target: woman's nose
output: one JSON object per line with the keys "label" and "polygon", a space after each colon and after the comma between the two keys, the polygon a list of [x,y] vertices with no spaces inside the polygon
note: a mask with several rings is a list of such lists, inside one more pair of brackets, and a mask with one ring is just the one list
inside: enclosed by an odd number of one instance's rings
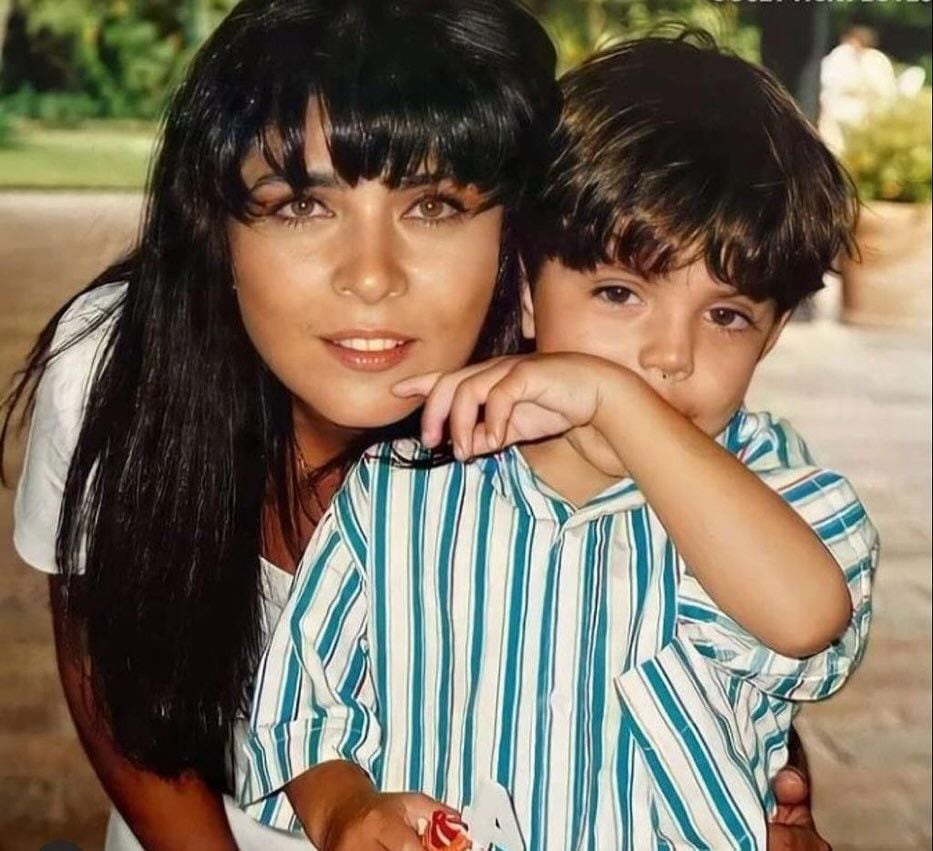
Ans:
{"label": "woman's nose", "polygon": [[408,287],[408,279],[401,256],[402,248],[394,237],[391,226],[384,223],[376,222],[359,229],[353,237],[347,241],[342,261],[334,271],[332,283],[334,290],[341,295],[354,297],[368,304],[375,304],[386,298],[396,297],[405,293]]}

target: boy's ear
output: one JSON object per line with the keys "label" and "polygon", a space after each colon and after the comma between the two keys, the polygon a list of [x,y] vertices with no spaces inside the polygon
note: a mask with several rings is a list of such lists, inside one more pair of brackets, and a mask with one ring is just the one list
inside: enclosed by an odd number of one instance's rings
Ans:
{"label": "boy's ear", "polygon": [[523,276],[521,295],[522,329],[522,334],[525,339],[530,340],[535,339],[536,334],[533,299],[529,282],[527,276]]}
{"label": "boy's ear", "polygon": [[769,332],[766,339],[765,344],[759,357],[759,362],[765,358],[775,346],[791,316],[794,311],[790,310],[777,318],[772,328]]}

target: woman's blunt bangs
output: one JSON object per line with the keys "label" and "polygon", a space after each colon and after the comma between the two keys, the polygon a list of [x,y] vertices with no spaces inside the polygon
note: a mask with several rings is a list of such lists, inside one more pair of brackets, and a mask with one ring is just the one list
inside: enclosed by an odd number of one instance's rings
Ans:
{"label": "woman's blunt bangs", "polygon": [[480,188],[490,204],[516,205],[527,182],[540,172],[546,152],[545,141],[560,109],[555,78],[556,54],[550,41],[536,20],[516,2],[499,0],[248,0],[239,5],[204,47],[191,78],[201,78],[199,126],[192,140],[211,161],[202,163],[200,178],[213,171],[212,187],[228,213],[242,219],[250,215],[249,194],[240,174],[243,159],[258,148],[274,171],[298,193],[310,185],[305,157],[306,128],[311,104],[318,103],[336,174],[350,186],[362,179],[380,179],[394,187],[417,172]]}

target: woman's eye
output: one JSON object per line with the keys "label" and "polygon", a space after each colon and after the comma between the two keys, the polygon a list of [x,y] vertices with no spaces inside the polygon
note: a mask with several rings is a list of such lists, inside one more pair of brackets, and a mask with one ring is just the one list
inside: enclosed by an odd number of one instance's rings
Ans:
{"label": "woman's eye", "polygon": [[752,322],[750,318],[744,314],[734,309],[720,307],[711,309],[709,315],[712,322],[719,327],[730,330],[743,330],[751,326]]}
{"label": "woman's eye", "polygon": [[420,200],[413,205],[404,216],[407,218],[432,223],[440,222],[454,219],[463,214],[464,210],[463,206],[451,199],[432,196]]}
{"label": "woman's eye", "polygon": [[312,198],[300,198],[287,203],[277,210],[276,215],[281,218],[291,221],[304,220],[312,218],[326,218],[330,217],[331,213],[323,204]]}
{"label": "woman's eye", "polygon": [[628,287],[620,286],[603,286],[594,291],[598,298],[613,304],[633,304],[638,302],[638,297],[636,293]]}

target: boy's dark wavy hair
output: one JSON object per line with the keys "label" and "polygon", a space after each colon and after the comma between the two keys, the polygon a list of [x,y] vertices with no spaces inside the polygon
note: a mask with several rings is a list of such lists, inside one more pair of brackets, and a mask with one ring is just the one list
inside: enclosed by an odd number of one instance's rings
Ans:
{"label": "boy's dark wavy hair", "polygon": [[[243,0],[201,49],[166,112],[161,145],[150,179],[148,208],[138,245],[128,258],[105,271],[87,290],[117,281],[128,283],[97,371],[67,480],[57,542],[57,560],[66,582],[68,618],[82,629],[94,692],[120,749],[132,762],[170,778],[192,769],[218,789],[228,785],[224,767],[235,719],[246,707],[261,641],[260,517],[268,488],[295,549],[293,436],[290,396],[261,361],[246,335],[235,301],[226,227],[230,217],[249,220],[248,192],[240,176],[241,162],[258,144],[276,170],[299,192],[308,180],[304,156],[306,115],[311,97],[323,105],[334,167],[346,182],[378,178],[392,185],[423,168],[479,187],[506,210],[499,277],[490,313],[474,353],[476,359],[514,350],[518,340],[519,267],[514,246],[515,218],[559,111],[554,48],[536,20],[515,0]],[[45,366],[75,339],[49,350],[65,305],[45,327],[7,400],[0,449],[16,409],[26,417]],[[80,574],[80,553],[86,546],[86,571]]]}
{"label": "boy's dark wavy hair", "polygon": [[784,89],[768,71],[719,50],[708,33],[680,28],[679,32],[622,43],[601,51],[562,78],[564,109],[550,175],[543,182],[526,261],[532,279],[545,258],[556,259],[575,269],[590,269],[601,263],[621,264],[650,281],[702,258],[711,274],[757,301],[773,299],[782,314],[822,287],[823,276],[843,252],[853,254],[858,202],[855,186]]}

